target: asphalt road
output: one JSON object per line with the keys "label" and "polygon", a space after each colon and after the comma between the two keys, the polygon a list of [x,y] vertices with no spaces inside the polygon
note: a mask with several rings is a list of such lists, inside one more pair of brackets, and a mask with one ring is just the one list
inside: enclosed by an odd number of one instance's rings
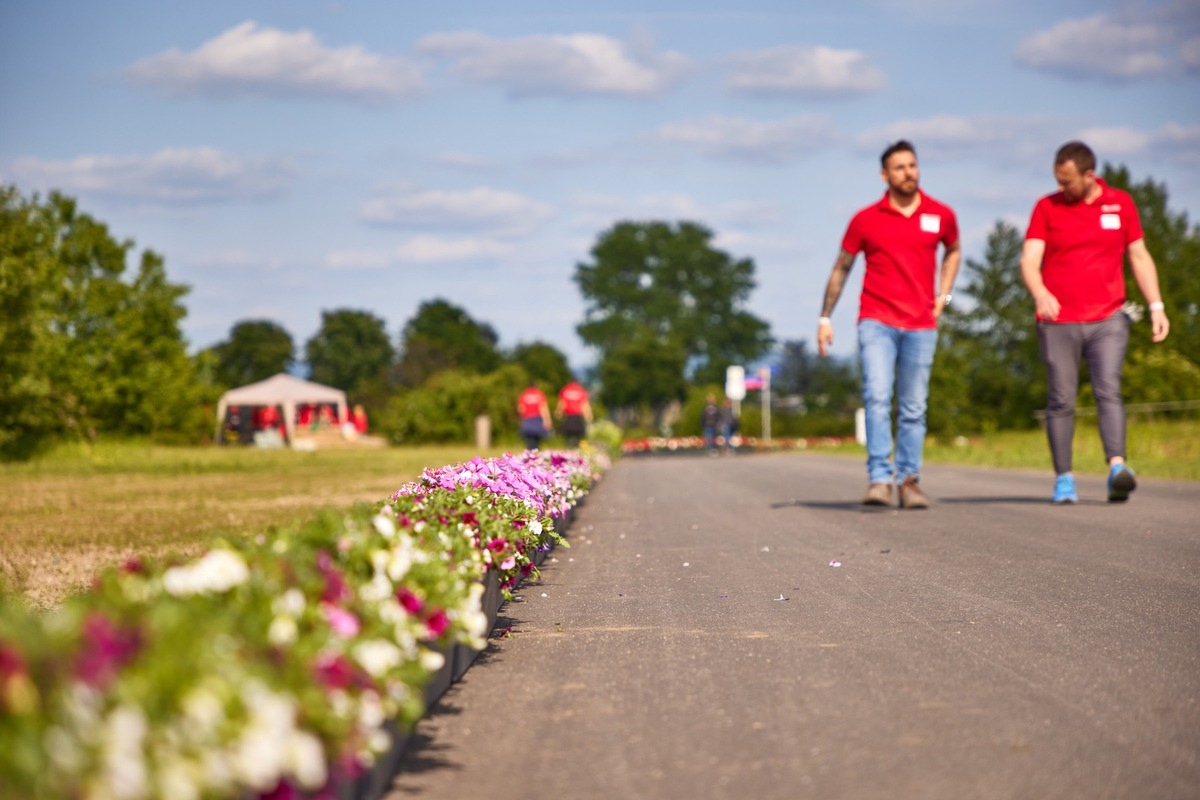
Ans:
{"label": "asphalt road", "polygon": [[419,798],[739,798],[1200,798],[1200,485],[1143,480],[1128,505],[1105,504],[1102,479],[1082,477],[1077,507],[1050,506],[1051,474],[927,466],[923,482],[934,504],[925,512],[860,507],[866,476],[859,460],[800,454],[626,459],[616,466],[582,506],[566,548],[545,563],[541,585],[525,585],[501,612],[500,628],[511,625],[419,725],[387,800]]}

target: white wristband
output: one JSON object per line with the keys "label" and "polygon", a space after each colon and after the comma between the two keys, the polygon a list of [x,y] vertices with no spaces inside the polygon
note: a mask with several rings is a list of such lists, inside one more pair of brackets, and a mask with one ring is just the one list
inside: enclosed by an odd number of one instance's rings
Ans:
{"label": "white wristband", "polygon": [[817,324],[827,324],[831,325],[831,318],[826,316],[820,316]]}
{"label": "white wristband", "polygon": [[1151,312],[1158,311],[1162,311],[1166,308],[1162,301],[1156,301],[1149,303],[1148,307]]}

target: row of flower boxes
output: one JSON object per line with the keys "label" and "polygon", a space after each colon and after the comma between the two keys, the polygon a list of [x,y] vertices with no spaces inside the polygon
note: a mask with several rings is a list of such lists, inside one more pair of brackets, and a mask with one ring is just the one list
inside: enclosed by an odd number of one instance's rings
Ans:
{"label": "row of flower boxes", "polygon": [[52,613],[35,613],[9,597],[0,597],[0,784],[15,797],[146,798],[294,798],[368,800],[386,792],[407,733],[485,645],[503,597],[525,577],[536,576],[536,563],[566,528],[573,508],[608,462],[571,453],[526,453],[431,469],[375,507],[321,515],[308,523],[239,542],[221,542],[193,561],[133,562],[100,575],[92,591],[70,599]]}

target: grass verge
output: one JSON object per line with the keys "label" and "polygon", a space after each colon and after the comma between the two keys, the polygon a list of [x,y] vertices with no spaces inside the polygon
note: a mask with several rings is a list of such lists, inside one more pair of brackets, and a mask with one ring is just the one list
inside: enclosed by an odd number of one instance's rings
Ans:
{"label": "grass verge", "polygon": [[[1128,425],[1127,440],[1128,460],[1140,476],[1153,479],[1200,481],[1200,420],[1150,421],[1131,420]],[[1044,430],[998,432],[984,436],[962,437],[929,437],[923,456],[927,463],[959,464],[1005,468],[1043,470],[1049,475],[1052,471],[1049,449]],[[1095,420],[1078,420],[1074,440],[1074,471],[1084,474],[1106,474],[1107,468]],[[820,452],[833,452],[862,457],[864,451],[860,445],[850,444],[820,448]]]}
{"label": "grass verge", "polygon": [[272,526],[302,521],[321,508],[349,508],[357,502],[375,502],[385,498],[424,469],[467,460],[479,454],[473,447],[346,449],[304,453],[246,448],[172,448],[133,443],[110,443],[88,447],[62,447],[28,463],[0,465],[0,547],[0,590],[20,593],[38,607],[50,606],[86,586],[100,569],[135,556],[191,555],[218,537],[235,538],[264,532]]}

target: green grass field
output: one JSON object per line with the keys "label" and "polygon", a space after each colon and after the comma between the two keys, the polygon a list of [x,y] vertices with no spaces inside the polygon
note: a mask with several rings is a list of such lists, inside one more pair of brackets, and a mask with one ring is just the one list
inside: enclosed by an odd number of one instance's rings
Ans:
{"label": "green grass field", "polygon": [[[1127,442],[1128,460],[1137,472],[1145,478],[1200,481],[1200,421],[1145,422],[1133,420],[1128,423]],[[930,463],[943,463],[1021,469],[1044,470],[1049,476],[1053,470],[1045,433],[1040,430],[998,432],[988,435],[962,438],[930,437],[925,448],[925,460]],[[1074,442],[1074,470],[1084,474],[1104,474],[1107,470],[1095,420],[1079,420],[1077,424]],[[852,444],[821,448],[821,452],[835,452],[859,457],[864,454],[861,445]]]}
{"label": "green grass field", "polygon": [[[318,509],[382,500],[425,468],[465,461],[480,453],[470,447],[340,449],[303,453],[281,450],[206,447],[175,448],[122,442],[90,446],[62,446],[29,463],[0,465],[0,588],[20,593],[39,606],[50,605],[86,585],[98,569],[136,555],[190,554],[218,537],[241,537],[306,519]],[[1200,481],[1200,421],[1129,423],[1129,459],[1143,478]],[[1002,433],[956,441],[930,439],[925,456],[931,462],[1052,471],[1044,433],[1036,431]],[[1082,473],[1104,473],[1104,463],[1094,422],[1082,421],[1076,433],[1076,467]],[[844,445],[815,451],[862,458],[860,445]]]}

